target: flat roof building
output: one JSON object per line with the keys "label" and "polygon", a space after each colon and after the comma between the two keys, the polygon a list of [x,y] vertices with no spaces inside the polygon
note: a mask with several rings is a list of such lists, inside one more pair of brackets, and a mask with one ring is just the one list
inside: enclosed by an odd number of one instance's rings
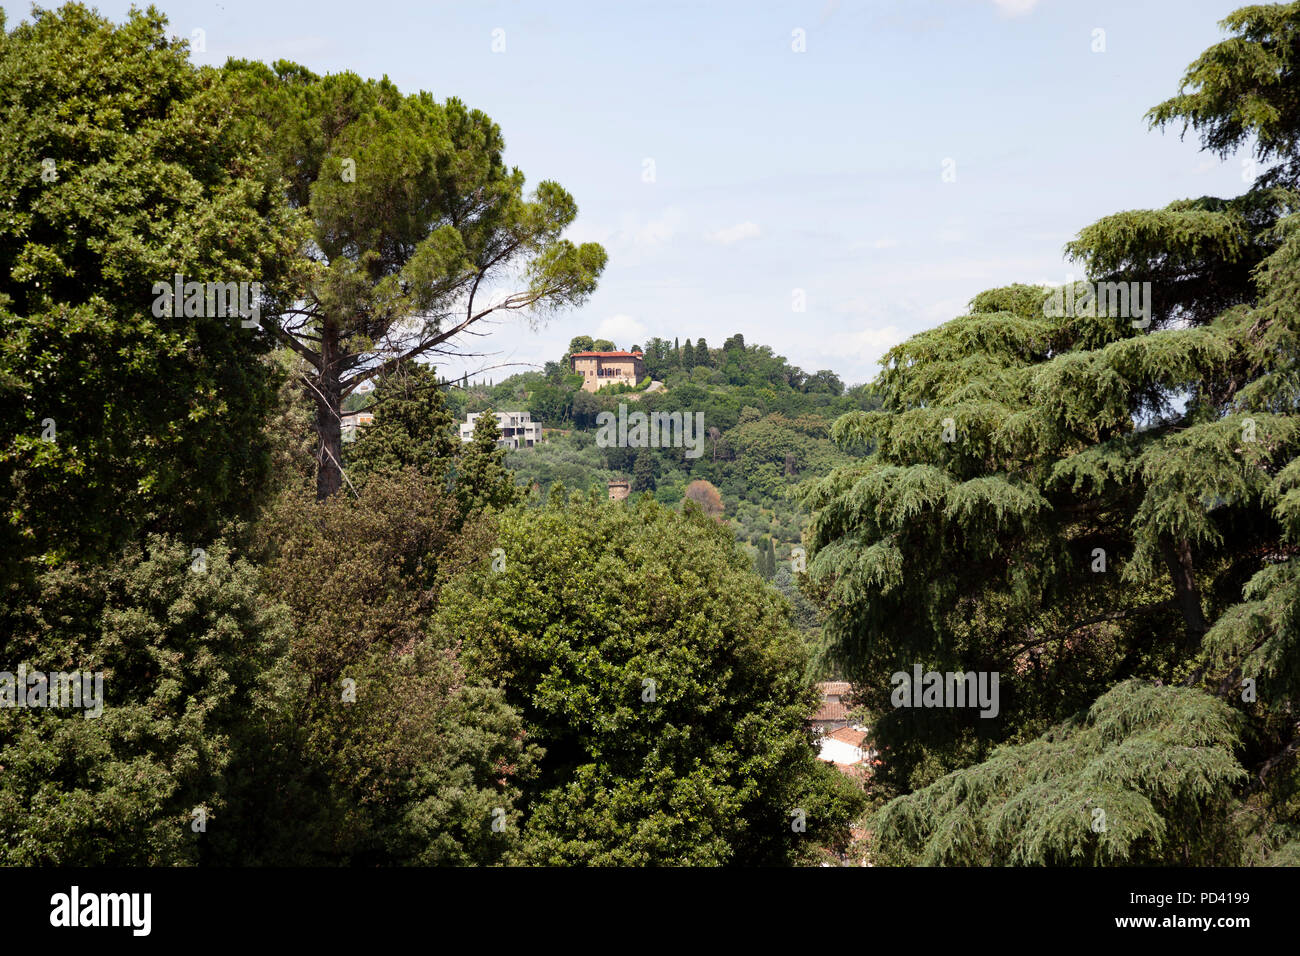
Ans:
{"label": "flat roof building", "polygon": [[[516,450],[521,448],[532,447],[542,440],[542,425],[531,422],[531,412],[494,412],[499,429],[498,447],[504,447]],[[459,435],[462,442],[467,443],[472,440],[476,421],[483,413],[469,413],[465,422],[459,426]]]}

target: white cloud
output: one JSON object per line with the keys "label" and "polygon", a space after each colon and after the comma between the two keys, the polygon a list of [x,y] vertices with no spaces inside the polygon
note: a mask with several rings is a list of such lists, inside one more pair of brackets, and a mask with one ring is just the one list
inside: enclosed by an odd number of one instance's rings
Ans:
{"label": "white cloud", "polygon": [[710,241],[725,244],[729,244],[746,239],[761,237],[761,228],[755,223],[747,221],[717,231],[712,233],[706,234],[705,238]]}
{"label": "white cloud", "polygon": [[895,325],[892,324],[877,328],[867,328],[851,333],[840,333],[833,337],[840,340],[846,346],[845,351],[865,359],[877,359],[892,347],[905,339],[910,335]]}
{"label": "white cloud", "polygon": [[579,219],[566,230],[565,237],[574,243],[578,245],[588,242],[595,242],[605,246],[609,245],[614,234],[614,229],[583,219]]}
{"label": "white cloud", "polygon": [[992,0],[999,13],[1005,17],[1013,17],[1027,15],[1037,6],[1038,0]]}
{"label": "white cloud", "polygon": [[596,242],[608,248],[627,250],[644,250],[665,245],[681,232],[686,221],[684,213],[678,207],[668,207],[655,217],[646,219],[635,213],[629,213],[622,216],[617,227],[584,220],[576,221],[566,232],[566,238],[575,243]]}
{"label": "white cloud", "polygon": [[927,321],[927,327],[943,323],[960,316],[967,314],[969,302],[964,298],[948,298],[931,302],[921,307],[921,313]]}
{"label": "white cloud", "polygon": [[[877,325],[873,323],[861,329],[833,333],[821,341],[815,355],[827,361],[810,363],[817,368],[831,367],[841,374],[847,382],[861,382],[873,379],[879,370],[879,361],[890,348],[908,338],[911,333],[892,323]],[[814,367],[807,367],[807,371],[813,371]]]}
{"label": "white cloud", "polygon": [[646,332],[646,326],[631,315],[620,313],[601,321],[593,338],[604,338],[612,341],[620,348],[625,349],[634,344],[643,344]]}
{"label": "white cloud", "polygon": [[654,246],[666,243],[679,232],[685,220],[685,216],[679,209],[669,207],[658,217],[650,220],[641,225],[634,226],[626,230],[632,237],[633,244],[640,246]]}
{"label": "white cloud", "polygon": [[672,247],[673,241],[683,233],[687,220],[685,213],[680,208],[670,206],[647,218],[645,214],[629,211],[619,217],[617,225],[592,221],[578,220],[566,231],[565,237],[574,243],[593,242],[601,244],[619,267],[636,266],[655,259]]}

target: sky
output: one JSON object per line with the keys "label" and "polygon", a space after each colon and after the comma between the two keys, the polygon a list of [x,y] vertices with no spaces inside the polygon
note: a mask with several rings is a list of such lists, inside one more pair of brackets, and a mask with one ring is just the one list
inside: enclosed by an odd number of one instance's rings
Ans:
{"label": "sky", "polygon": [[[555,179],[574,196],[580,212],[567,237],[604,244],[610,261],[590,301],[534,329],[514,315],[473,346],[490,356],[439,367],[449,375],[505,364],[479,376],[500,379],[561,356],[575,334],[609,338],[623,349],[656,336],[705,339],[715,348],[736,331],[809,371],[832,369],[850,384],[873,379],[883,352],[906,337],[962,314],[976,292],[1014,282],[1063,282],[1083,275],[1062,248],[1081,228],[1114,211],[1162,206],[1178,198],[1242,193],[1252,172],[1245,154],[1221,162],[1175,128],[1149,131],[1144,112],[1175,93],[1184,70],[1201,51],[1224,37],[1217,22],[1244,3],[1234,0],[810,0],[802,2],[569,2],[565,0],[196,2],[162,1],[174,35],[192,39],[194,62],[220,65],[229,57],[294,60],[321,74],[350,70],[366,77],[387,76],[404,91],[457,97],[495,119],[506,137],[506,162],[523,170],[530,184]],[[131,4],[101,2],[99,12],[120,22]],[[29,4],[3,3],[10,25],[29,15]]]}

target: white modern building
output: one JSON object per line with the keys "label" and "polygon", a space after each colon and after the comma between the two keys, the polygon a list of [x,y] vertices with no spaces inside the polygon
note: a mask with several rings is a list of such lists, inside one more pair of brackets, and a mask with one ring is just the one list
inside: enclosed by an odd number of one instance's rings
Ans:
{"label": "white modern building", "polygon": [[[513,449],[532,447],[542,441],[542,425],[531,422],[531,412],[495,412],[499,431],[498,446]],[[466,422],[459,426],[459,434],[462,442],[467,443],[472,440],[476,421],[482,413],[468,413]]]}
{"label": "white modern building", "polygon": [[347,442],[355,441],[358,427],[373,424],[373,413],[368,410],[341,413],[341,421],[342,441]]}

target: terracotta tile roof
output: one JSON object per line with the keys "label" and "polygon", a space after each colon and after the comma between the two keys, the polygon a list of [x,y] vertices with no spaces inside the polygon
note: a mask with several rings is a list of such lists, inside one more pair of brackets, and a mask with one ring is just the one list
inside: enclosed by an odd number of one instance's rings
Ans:
{"label": "terracotta tile roof", "polygon": [[842,703],[827,701],[823,701],[811,719],[815,721],[828,721],[843,720],[847,719],[849,708]]}
{"label": "terracotta tile roof", "polygon": [[823,696],[832,695],[838,695],[842,696],[848,694],[851,690],[852,685],[848,682],[838,681],[840,682],[822,682],[817,685],[818,690]]}
{"label": "terracotta tile roof", "polygon": [[570,357],[586,357],[619,358],[632,357],[643,358],[643,354],[626,351],[609,351],[603,352],[593,351],[572,352]]}
{"label": "terracotta tile roof", "polygon": [[847,727],[834,730],[826,735],[828,737],[855,747],[861,747],[867,736],[866,732]]}

